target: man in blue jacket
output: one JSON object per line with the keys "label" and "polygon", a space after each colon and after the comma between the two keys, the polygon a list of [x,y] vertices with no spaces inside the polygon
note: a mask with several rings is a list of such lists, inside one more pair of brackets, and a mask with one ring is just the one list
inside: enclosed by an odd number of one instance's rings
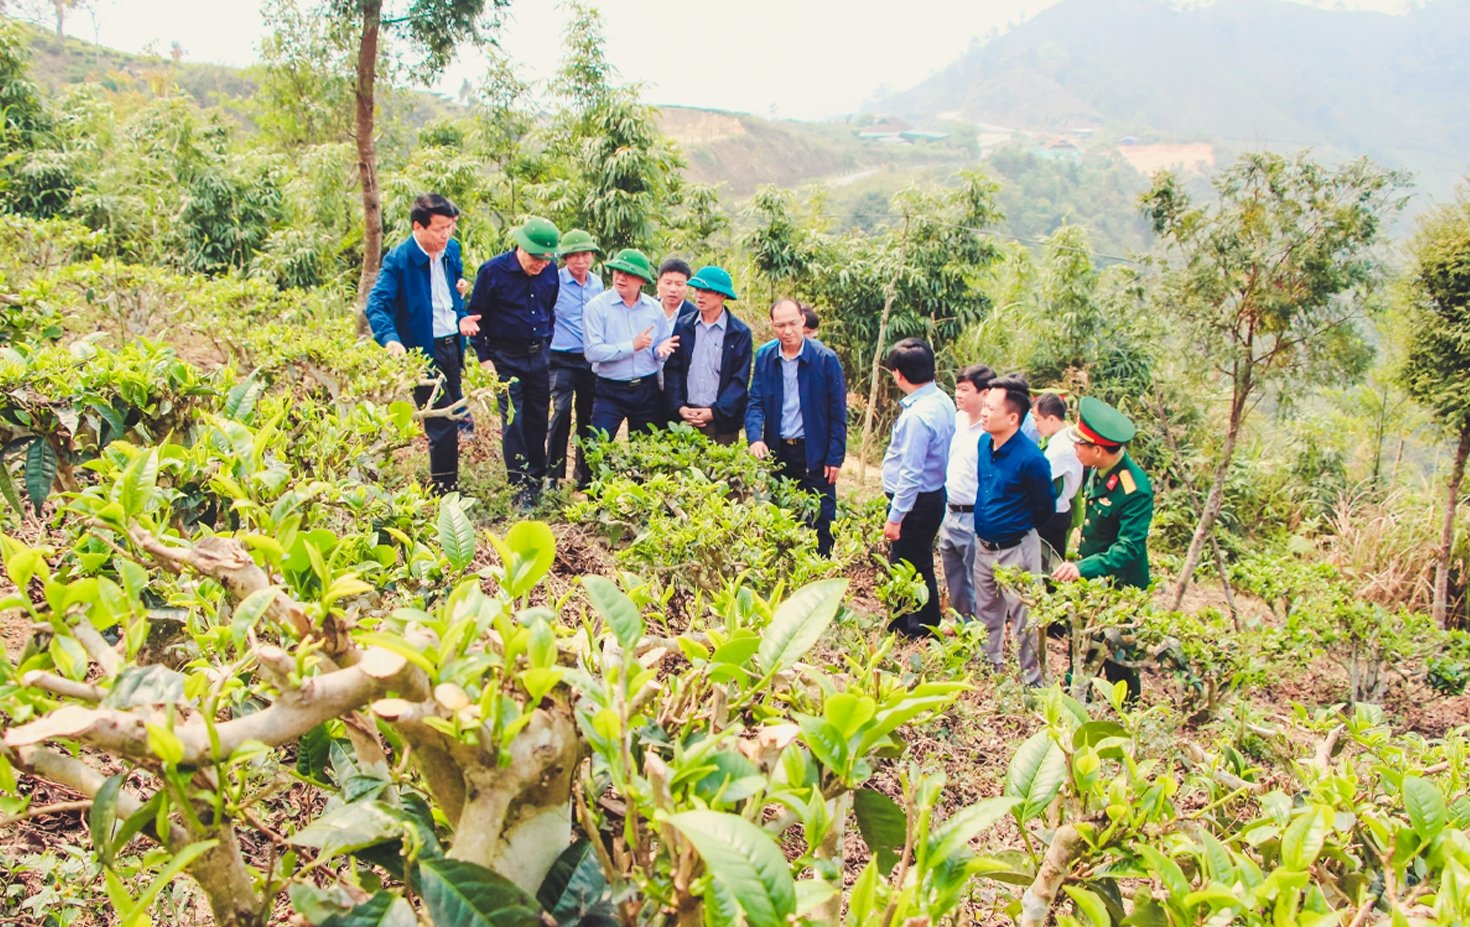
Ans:
{"label": "man in blue jacket", "polygon": [[820,510],[815,525],[820,555],[829,556],[832,545],[831,526],[836,510],[835,485],[845,458],[847,418],[845,379],[836,353],[803,335],[803,315],[796,300],[783,297],[772,306],[771,321],[777,337],[775,344],[761,351],[754,364],[745,427],[751,453],[761,459],[774,453],[781,472],[820,498]]}
{"label": "man in blue jacket", "polygon": [[719,444],[732,445],[737,441],[746,413],[752,353],[751,329],[726,309],[725,301],[737,299],[729,273],[716,266],[707,266],[699,270],[687,284],[694,294],[698,314],[681,316],[673,330],[679,345],[667,361],[664,370],[665,386],[673,419],[693,426]]}
{"label": "man in blue jacket", "polygon": [[502,395],[499,404],[502,420],[502,449],[509,482],[516,488],[516,506],[524,512],[534,507],[547,469],[547,438],[551,386],[549,350],[560,286],[559,277],[552,265],[560,245],[560,231],[548,220],[533,216],[511,234],[516,246],[480,265],[469,309],[485,322],[473,343],[482,365],[493,366],[498,379],[510,383],[508,394]]}
{"label": "man in blue jacket", "polygon": [[[423,385],[414,389],[414,400],[422,408],[431,402],[434,409],[450,407],[462,399],[463,338],[477,334],[479,315],[468,315],[458,286],[462,276],[461,246],[452,238],[459,212],[453,203],[437,193],[418,196],[411,207],[411,237],[386,254],[364,310],[376,341],[391,354],[400,355],[409,350],[421,350],[429,359],[432,373],[442,380],[439,390]],[[459,450],[457,422],[445,416],[423,419],[429,443],[430,472],[433,488],[441,494],[457,490]]]}

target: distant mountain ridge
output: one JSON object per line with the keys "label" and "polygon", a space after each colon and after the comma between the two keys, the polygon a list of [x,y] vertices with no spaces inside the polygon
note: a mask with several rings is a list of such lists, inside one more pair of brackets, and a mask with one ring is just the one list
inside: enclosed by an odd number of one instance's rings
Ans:
{"label": "distant mountain ridge", "polygon": [[1448,194],[1470,165],[1470,2],[1438,0],[1402,15],[1320,9],[1282,0],[1229,0],[1185,10],[1158,0],[1064,0],[1008,32],[976,46],[950,66],[915,87],[872,103],[867,109],[919,122],[950,114],[966,121],[1040,131],[1098,127],[1108,133],[1175,140],[1211,140],[1238,147],[1313,147],[1335,156],[1366,155],[1383,164],[1417,171],[1422,189],[1440,198]]}

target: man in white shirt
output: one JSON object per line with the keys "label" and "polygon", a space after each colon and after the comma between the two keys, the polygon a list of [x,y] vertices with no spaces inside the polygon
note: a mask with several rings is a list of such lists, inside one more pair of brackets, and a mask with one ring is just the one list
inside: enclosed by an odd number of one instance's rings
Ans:
{"label": "man in white shirt", "polygon": [[1037,429],[1042,437],[1042,449],[1050,464],[1053,483],[1056,493],[1056,512],[1052,519],[1038,529],[1041,539],[1051,548],[1050,553],[1043,551],[1043,557],[1058,563],[1067,560],[1067,544],[1072,524],[1072,503],[1082,482],[1083,469],[1067,427],[1065,401],[1056,393],[1047,393],[1037,399],[1034,408]]}
{"label": "man in white shirt", "polygon": [[967,367],[958,374],[955,391],[956,421],[948,459],[945,485],[947,509],[939,534],[939,547],[950,605],[965,621],[975,620],[975,604],[973,574],[976,535],[972,518],[977,485],[977,456],[980,437],[985,433],[982,421],[985,396],[995,372],[988,366],[981,364]]}

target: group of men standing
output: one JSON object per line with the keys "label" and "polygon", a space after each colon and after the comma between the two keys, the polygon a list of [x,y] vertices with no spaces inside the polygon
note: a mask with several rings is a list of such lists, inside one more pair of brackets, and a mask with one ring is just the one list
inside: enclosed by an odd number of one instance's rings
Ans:
{"label": "group of men standing", "polygon": [[[889,352],[887,365],[904,397],[883,466],[883,488],[890,502],[884,536],[891,541],[890,559],[908,561],[925,581],[929,600],[917,611],[894,619],[893,629],[911,636],[927,634],[940,620],[933,548],[937,537],[951,607],[963,618],[981,621],[988,631],[984,655],[996,670],[1002,666],[1007,631],[1014,641],[1024,684],[1034,686],[1043,683],[1038,637],[1029,626],[1022,598],[996,580],[997,567],[1015,567],[1037,576],[1049,565],[1051,582],[1107,578],[1118,584],[1146,588],[1149,582],[1146,542],[1153,509],[1150,483],[1126,450],[1136,431],[1128,417],[1093,396],[1081,399],[1075,425],[1065,423],[1066,402],[1057,394],[1045,394],[1033,405],[1026,380],[1018,375],[998,377],[988,365],[971,365],[958,373],[953,401],[936,387],[933,349],[919,339],[904,339]],[[1085,507],[1076,559],[1068,559],[1074,500],[1089,471],[1083,495]],[[1138,696],[1138,672],[1120,661],[1104,664],[1108,678],[1126,680],[1132,697]]]}
{"label": "group of men standing", "polygon": [[[465,282],[459,245],[452,237],[459,211],[447,198],[432,194],[417,197],[410,212],[412,236],[387,254],[365,309],[375,339],[393,354],[419,348],[429,359],[439,383],[415,390],[419,406],[445,410],[461,401],[465,344],[509,386],[500,400],[504,460],[521,509],[533,507],[545,480],[564,479],[574,416],[578,442],[584,445],[597,433],[614,436],[625,423],[630,433],[683,421],[718,443],[735,444],[744,428],[755,456],[774,455],[782,472],[823,498],[815,525],[822,554],[830,553],[836,479],[846,454],[846,395],[840,363],[830,350],[806,336],[803,306],[784,299],[771,310],[777,338],[755,355],[750,328],[727,308],[738,298],[728,271],[711,264],[694,273],[682,260],[668,259],[657,269],[639,249],[623,248],[602,264],[611,275],[610,288],[591,269],[602,249],[585,230],[560,231],[546,219],[531,218],[513,232],[514,247],[479,266],[472,292]],[[459,422],[445,414],[425,417],[432,483],[439,493],[457,489]],[[579,489],[591,481],[582,453],[572,472]],[[655,285],[657,298],[643,291]]]}
{"label": "group of men standing", "polygon": [[[753,351],[751,329],[728,309],[737,298],[729,273],[713,264],[696,271],[674,258],[655,268],[643,252],[626,247],[604,262],[612,287],[590,270],[603,249],[582,229],[562,233],[546,219],[532,218],[513,231],[514,247],[480,265],[468,303],[459,246],[452,236],[459,212],[449,200],[433,194],[417,197],[411,211],[412,235],[386,256],[365,310],[376,340],[393,354],[419,348],[429,359],[440,382],[415,390],[420,407],[446,408],[459,402],[465,343],[510,386],[500,400],[504,460],[521,508],[533,506],[545,479],[564,479],[573,416],[579,442],[679,421],[726,445],[738,441],[742,427],[752,455],[775,458],[778,471],[821,500],[814,523],[821,555],[831,553],[837,482],[846,454],[848,394],[837,355],[812,336],[816,315],[793,299],[777,299],[769,312],[775,339]],[[892,347],[886,364],[903,397],[881,473],[889,504],[884,531],[892,561],[908,561],[923,578],[929,595],[919,611],[895,619],[892,629],[914,637],[928,633],[941,619],[933,549],[937,538],[951,605],[963,618],[982,621],[988,632],[986,658],[1000,668],[1009,629],[1027,686],[1042,683],[1037,641],[1018,595],[996,583],[995,568],[1010,565],[1040,575],[1047,548],[1055,582],[1108,576],[1120,584],[1148,586],[1146,540],[1153,507],[1149,482],[1126,452],[1135,430],[1129,419],[1097,398],[1082,399],[1076,424],[1067,426],[1065,401],[1051,393],[1033,403],[1025,379],[976,364],[959,372],[953,399],[938,388],[932,347],[911,337]],[[425,418],[433,485],[442,493],[457,487],[459,423],[449,416]],[[1083,470],[1088,470],[1077,560],[1066,557]],[[572,476],[584,488],[591,477],[580,453]],[[1137,688],[1136,674],[1114,664],[1108,671]]]}

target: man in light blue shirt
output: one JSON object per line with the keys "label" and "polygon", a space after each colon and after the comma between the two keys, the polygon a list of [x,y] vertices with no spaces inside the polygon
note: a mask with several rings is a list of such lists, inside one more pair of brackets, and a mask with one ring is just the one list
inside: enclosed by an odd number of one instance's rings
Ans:
{"label": "man in light blue shirt", "polygon": [[[585,356],[583,322],[586,305],[605,290],[601,278],[590,270],[595,257],[602,251],[587,231],[574,228],[562,237],[560,249],[563,265],[559,273],[560,287],[555,308],[555,320],[550,349],[550,368],[552,411],[547,440],[548,475],[553,483],[565,478],[568,441],[571,435],[571,419],[575,410],[577,443],[583,447],[592,435],[591,415],[595,392],[595,375]],[[574,478],[579,489],[586,488],[591,478],[582,453],[578,451],[574,468]]]}
{"label": "man in light blue shirt", "polygon": [[667,414],[657,375],[677,344],[659,301],[642,293],[642,286],[655,280],[647,255],[635,249],[624,249],[605,265],[613,273],[613,287],[588,303],[583,317],[585,354],[597,378],[591,428],[613,438],[626,420],[630,434],[666,423]]}
{"label": "man in light blue shirt", "polygon": [[883,537],[890,542],[890,562],[907,561],[924,580],[929,595],[925,603],[916,611],[894,618],[889,628],[914,638],[924,636],[940,622],[939,598],[933,553],[934,542],[945,515],[947,463],[956,420],[954,402],[935,385],[935,358],[929,344],[915,337],[900,340],[888,353],[887,364],[899,389],[905,394],[882,467],[882,486],[890,502]]}

